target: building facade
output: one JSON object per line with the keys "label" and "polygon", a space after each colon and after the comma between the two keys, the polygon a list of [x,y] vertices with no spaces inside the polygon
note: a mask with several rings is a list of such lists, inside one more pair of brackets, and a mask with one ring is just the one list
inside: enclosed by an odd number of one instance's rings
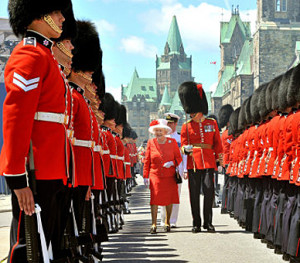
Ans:
{"label": "building facade", "polygon": [[229,22],[221,22],[220,38],[221,60],[221,65],[218,77],[218,85],[216,90],[212,96],[212,112],[217,114],[222,105],[229,103],[235,108],[239,107],[247,97],[248,97],[262,84],[285,72],[291,67],[297,64],[299,60],[300,44],[300,2],[296,0],[257,0],[257,21],[255,33],[252,38],[249,22],[243,22],[240,17],[238,9],[233,9],[231,18]]}

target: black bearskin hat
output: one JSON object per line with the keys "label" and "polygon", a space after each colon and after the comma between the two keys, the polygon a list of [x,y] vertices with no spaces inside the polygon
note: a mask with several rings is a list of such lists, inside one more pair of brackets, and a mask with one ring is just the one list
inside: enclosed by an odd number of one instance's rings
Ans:
{"label": "black bearskin hat", "polygon": [[274,83],[272,90],[272,110],[278,110],[279,108],[279,99],[278,101],[279,88],[281,81],[281,80],[283,76],[281,75],[275,78],[277,80]]}
{"label": "black bearskin hat", "polygon": [[279,110],[282,111],[291,106],[293,105],[288,105],[287,93],[288,91],[289,84],[293,70],[294,69],[290,69],[284,74],[282,78],[279,86],[278,97]]}
{"label": "black bearskin hat", "polygon": [[33,20],[42,18],[44,15],[52,13],[53,11],[64,10],[70,5],[71,1],[69,0],[54,0],[50,1],[30,0],[9,0],[8,7],[9,17],[9,21],[11,26],[14,33],[17,37],[25,35],[27,28],[32,22]]}
{"label": "black bearskin hat", "polygon": [[105,77],[104,77],[102,69],[100,69],[99,66],[95,72],[94,72],[92,76],[93,82],[96,86],[97,87],[96,92],[96,93],[101,101],[102,100],[105,94]]}
{"label": "black bearskin hat", "polygon": [[77,28],[76,19],[75,21],[72,5],[71,1],[70,4],[67,9],[63,10],[62,11],[63,17],[64,15],[65,20],[63,23],[63,31],[61,35],[58,39],[54,39],[54,41],[59,42],[68,39],[74,39],[77,35]]}
{"label": "black bearskin hat", "polygon": [[253,119],[251,113],[250,107],[252,98],[252,94],[250,97],[246,99],[244,103],[245,103],[245,121],[246,121],[245,125],[249,125],[253,124]]}
{"label": "black bearskin hat", "polygon": [[229,121],[230,116],[233,111],[234,111],[233,107],[229,104],[225,104],[227,105],[223,105],[219,111],[218,115],[219,117],[219,121],[220,129],[221,129],[226,126]]}
{"label": "black bearskin hat", "polygon": [[269,83],[266,83],[261,85],[261,90],[259,94],[257,105],[258,105],[259,113],[261,119],[265,119],[266,117],[270,112],[268,112],[266,105],[266,92],[268,84]]}
{"label": "black bearskin hat", "polygon": [[123,127],[123,132],[122,137],[125,138],[130,138],[132,128],[131,130],[131,128],[129,124],[127,122]]}
{"label": "black bearskin hat", "polygon": [[119,102],[115,101],[115,121],[118,126],[117,121],[119,120],[120,110],[120,106],[121,106]]}
{"label": "black bearskin hat", "polygon": [[231,115],[229,119],[229,125],[228,134],[231,135],[235,135],[238,131],[238,123],[239,113],[241,108],[240,107],[236,109]]}
{"label": "black bearskin hat", "polygon": [[134,139],[134,140],[138,138],[138,137],[137,133],[133,130],[131,130],[130,137],[130,138]]}
{"label": "black bearskin hat", "polygon": [[242,105],[241,106],[241,107],[238,118],[238,128],[239,130],[243,130],[247,124],[246,119],[246,103],[248,99],[246,99]]}
{"label": "black bearskin hat", "polygon": [[296,103],[300,102],[300,64],[294,68],[292,73],[288,88],[287,97],[288,103],[291,107],[292,106],[296,105]]}
{"label": "black bearskin hat", "polygon": [[207,116],[208,112],[208,103],[206,97],[205,92],[203,89],[202,84],[198,84],[194,82],[190,81],[189,82],[185,82],[181,84],[178,90],[180,100],[182,105],[185,112],[189,114],[192,113],[196,113],[200,112]]}
{"label": "black bearskin hat", "polygon": [[114,98],[110,93],[106,93],[102,101],[101,106],[102,109],[101,109],[105,114],[104,120],[108,120],[115,119],[116,111],[116,106]]}
{"label": "black bearskin hat", "polygon": [[252,118],[253,123],[259,123],[261,119],[259,112],[259,107],[258,102],[262,88],[262,86],[259,86],[254,92],[252,95],[252,98],[250,104],[250,110]]}
{"label": "black bearskin hat", "polygon": [[124,105],[120,105],[119,110],[118,118],[116,119],[116,123],[117,125],[121,125],[122,123],[123,127],[127,122],[127,111],[125,106]]}
{"label": "black bearskin hat", "polygon": [[73,40],[74,49],[72,52],[74,56],[72,60],[72,68],[75,72],[80,71],[84,72],[87,71],[96,71],[97,67],[102,63],[102,51],[100,46],[100,42],[97,31],[94,24],[88,21],[77,21],[77,37]]}

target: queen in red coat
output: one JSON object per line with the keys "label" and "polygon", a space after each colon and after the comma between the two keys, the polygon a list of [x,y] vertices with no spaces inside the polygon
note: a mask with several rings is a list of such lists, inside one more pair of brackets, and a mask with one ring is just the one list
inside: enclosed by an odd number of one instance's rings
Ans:
{"label": "queen in red coat", "polygon": [[182,159],[178,145],[175,139],[165,137],[167,134],[171,133],[171,129],[167,125],[167,121],[163,119],[153,120],[150,124],[149,132],[155,135],[155,138],[149,140],[147,146],[144,162],[144,169],[143,173],[145,185],[150,185],[150,199],[152,222],[152,226],[149,233],[156,234],[156,226],[158,206],[166,206],[166,213],[165,232],[170,232],[170,217],[172,210],[172,204],[179,204],[178,188],[175,179],[175,168],[181,163]]}

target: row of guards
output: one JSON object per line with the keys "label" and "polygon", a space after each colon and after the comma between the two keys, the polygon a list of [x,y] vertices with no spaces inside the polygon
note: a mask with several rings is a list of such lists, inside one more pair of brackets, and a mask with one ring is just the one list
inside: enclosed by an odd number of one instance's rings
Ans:
{"label": "row of guards", "polygon": [[130,128],[126,118],[126,108],[115,101],[111,94],[105,92],[105,81],[102,69],[102,52],[98,32],[91,21],[75,20],[71,0],[58,0],[43,2],[36,0],[9,0],[8,7],[10,24],[16,36],[22,37],[22,41],[14,49],[6,65],[4,75],[6,94],[3,106],[3,144],[0,157],[0,172],[12,192],[12,221],[8,262],[102,262],[102,252],[101,243],[108,240],[108,233],[117,233],[124,223],[123,213],[130,213],[128,206],[129,191],[136,185],[134,168],[137,162],[137,152],[135,142],[138,134]]}
{"label": "row of guards", "polygon": [[227,127],[221,136],[224,150],[224,160],[226,175],[223,192],[222,213],[228,213],[237,220],[243,228],[254,233],[254,238],[258,238],[278,254],[283,254],[283,259],[292,262],[300,262],[299,248],[300,242],[300,140],[299,132],[300,118],[299,105],[300,101],[300,64],[267,83],[263,84],[254,91],[253,95],[246,99],[240,108],[233,110],[231,105],[224,105],[219,112],[220,127]]}

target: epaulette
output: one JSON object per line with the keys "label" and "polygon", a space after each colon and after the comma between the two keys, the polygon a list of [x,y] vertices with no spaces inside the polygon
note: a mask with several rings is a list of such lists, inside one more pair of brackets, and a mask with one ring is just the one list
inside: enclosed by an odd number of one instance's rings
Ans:
{"label": "epaulette", "polygon": [[189,123],[193,120],[191,119],[186,122],[183,123],[185,124]]}
{"label": "epaulette", "polygon": [[214,118],[206,117],[207,120],[211,120],[216,121]]}
{"label": "epaulette", "polygon": [[35,47],[36,47],[36,42],[37,42],[35,37],[27,37],[23,39],[23,46],[30,45],[31,45]]}

